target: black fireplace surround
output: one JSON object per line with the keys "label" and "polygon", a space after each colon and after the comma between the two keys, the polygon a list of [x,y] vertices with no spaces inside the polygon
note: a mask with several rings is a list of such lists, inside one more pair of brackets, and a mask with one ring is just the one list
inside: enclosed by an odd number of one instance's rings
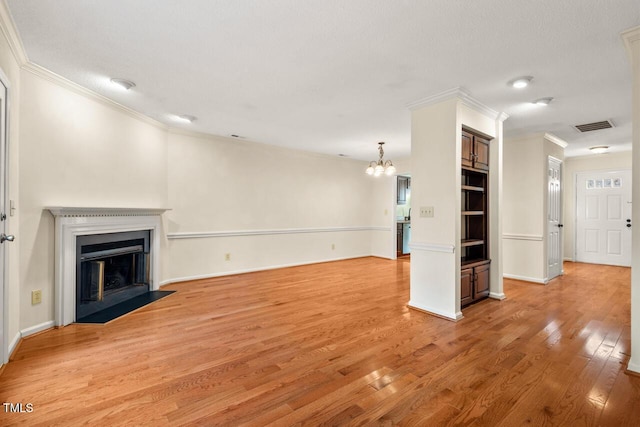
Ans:
{"label": "black fireplace surround", "polygon": [[80,319],[142,294],[149,292],[150,244],[150,230],[135,231],[78,236],[76,240],[76,319]]}

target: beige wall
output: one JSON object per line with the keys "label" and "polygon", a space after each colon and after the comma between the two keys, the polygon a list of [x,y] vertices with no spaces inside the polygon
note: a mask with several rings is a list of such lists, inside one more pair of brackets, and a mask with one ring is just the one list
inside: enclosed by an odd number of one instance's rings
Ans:
{"label": "beige wall", "polygon": [[[371,255],[373,227],[387,227],[386,235],[391,233],[390,225],[384,220],[391,217],[390,207],[386,216],[382,204],[391,202],[391,193],[386,198],[373,197],[374,183],[392,182],[392,178],[386,177],[376,180],[364,173],[366,162],[278,148],[234,139],[170,132],[169,137],[169,158],[168,175],[170,212],[166,213],[169,236],[169,261],[165,281],[212,276],[273,267]],[[183,233],[200,233],[205,235],[193,239]],[[227,253],[231,254],[230,261],[224,260]],[[355,227],[359,230],[342,231]],[[381,214],[372,216],[372,210]]]}
{"label": "beige wall", "polygon": [[547,280],[547,214],[548,184],[547,179],[548,157],[552,156],[562,161],[564,157],[563,148],[545,138],[544,133],[520,138],[505,139],[504,149],[503,210],[503,275],[507,277],[542,283]]}
{"label": "beige wall", "polygon": [[[54,218],[44,207],[51,206],[143,207],[163,207],[167,205],[167,184],[166,167],[167,161],[166,132],[162,128],[145,123],[117,108],[80,94],[23,69],[21,76],[20,130],[19,193],[20,228],[18,235],[20,242],[19,254],[20,294],[20,330],[33,328],[51,321],[54,316]],[[42,304],[31,305],[30,298],[31,290],[42,290]]]}
{"label": "beige wall", "polygon": [[576,157],[567,158],[564,164],[563,190],[564,244],[564,256],[565,260],[574,260],[575,256],[575,244],[576,194],[575,190],[576,186],[576,175],[578,172],[602,170],[630,170],[632,167],[632,154],[629,150],[628,152],[614,153]]}

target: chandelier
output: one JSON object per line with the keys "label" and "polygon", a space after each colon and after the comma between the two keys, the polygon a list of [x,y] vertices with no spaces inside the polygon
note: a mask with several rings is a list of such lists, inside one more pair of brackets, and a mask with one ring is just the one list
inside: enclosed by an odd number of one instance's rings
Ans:
{"label": "chandelier", "polygon": [[384,153],[383,148],[384,142],[379,142],[379,148],[378,146],[379,154],[379,159],[376,161],[371,161],[369,165],[366,170],[367,175],[379,176],[383,174],[383,173],[389,176],[393,175],[396,171],[396,169],[391,161],[392,160],[383,160]]}

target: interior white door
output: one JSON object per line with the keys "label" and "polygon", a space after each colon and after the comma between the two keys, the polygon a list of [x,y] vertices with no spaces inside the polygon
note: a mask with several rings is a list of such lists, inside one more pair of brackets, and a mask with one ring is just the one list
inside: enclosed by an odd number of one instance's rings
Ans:
{"label": "interior white door", "polygon": [[624,266],[631,266],[631,214],[632,210],[631,197],[631,170],[622,171],[595,171],[578,173],[576,177],[576,261],[591,263]]}
{"label": "interior white door", "polygon": [[562,161],[549,156],[548,161],[548,198],[547,209],[548,213],[547,226],[547,278],[549,280],[562,274],[562,231],[563,227],[562,220]]}
{"label": "interior white door", "polygon": [[8,319],[6,317],[7,313],[6,309],[5,274],[5,259],[4,242],[6,238],[5,234],[6,224],[5,206],[6,198],[6,179],[7,143],[8,105],[7,98],[8,94],[7,81],[2,72],[0,70],[0,342],[1,346],[0,353],[0,364],[8,363],[8,340],[6,328]]}

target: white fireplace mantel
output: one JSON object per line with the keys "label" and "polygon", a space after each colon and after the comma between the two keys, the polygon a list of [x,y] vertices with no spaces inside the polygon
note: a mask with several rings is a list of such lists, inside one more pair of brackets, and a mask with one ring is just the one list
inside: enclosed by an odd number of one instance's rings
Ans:
{"label": "white fireplace mantel", "polygon": [[150,263],[150,289],[155,290],[159,289],[160,264],[161,215],[169,209],[147,208],[107,208],[85,207],[49,207],[45,209],[50,211],[55,218],[55,326],[63,326],[75,322],[76,284],[76,236],[145,230],[150,230],[150,246],[151,250]]}

